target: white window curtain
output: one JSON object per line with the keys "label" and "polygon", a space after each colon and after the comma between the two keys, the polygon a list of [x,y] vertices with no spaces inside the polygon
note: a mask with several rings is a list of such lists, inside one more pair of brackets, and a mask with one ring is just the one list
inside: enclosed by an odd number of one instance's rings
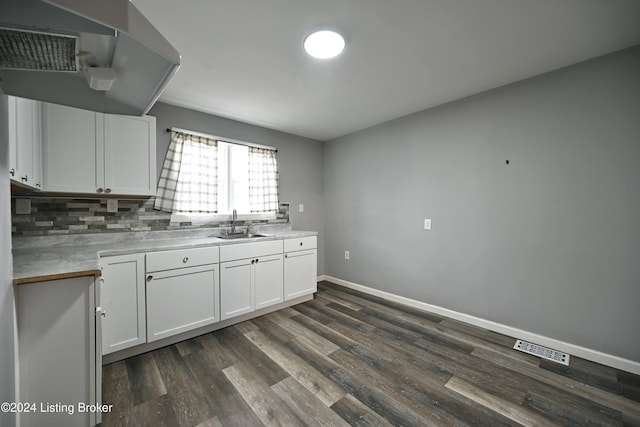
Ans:
{"label": "white window curtain", "polygon": [[269,149],[249,146],[249,200],[250,212],[255,213],[266,213],[278,211],[278,173],[276,155],[276,151]]}
{"label": "white window curtain", "polygon": [[181,132],[172,131],[172,136],[170,144],[161,173],[154,205],[154,209],[170,212],[216,213],[218,209],[217,202],[218,179],[217,172],[217,159],[218,155],[217,140]]}

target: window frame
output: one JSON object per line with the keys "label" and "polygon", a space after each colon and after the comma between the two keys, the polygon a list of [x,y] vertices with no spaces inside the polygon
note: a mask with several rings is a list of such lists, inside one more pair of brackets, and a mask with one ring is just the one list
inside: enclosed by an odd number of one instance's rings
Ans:
{"label": "window frame", "polygon": [[[172,221],[181,222],[205,222],[217,221],[222,222],[231,221],[232,213],[202,213],[183,211],[177,211],[172,213]],[[271,150],[277,153],[278,151],[275,147],[244,141],[212,135],[180,128],[172,127],[167,131],[173,131],[185,133],[216,140],[218,144],[222,143],[239,145],[247,147],[256,147]],[[266,213],[237,213],[237,220],[243,221],[248,220],[272,220],[277,219],[277,208],[275,211]],[[227,181],[227,192],[229,186]]]}

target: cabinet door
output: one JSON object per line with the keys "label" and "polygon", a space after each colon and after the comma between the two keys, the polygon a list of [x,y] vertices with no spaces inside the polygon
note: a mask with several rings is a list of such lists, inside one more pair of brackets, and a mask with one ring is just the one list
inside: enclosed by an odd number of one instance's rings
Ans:
{"label": "cabinet door", "polygon": [[96,403],[96,374],[96,366],[100,365],[100,356],[95,351],[95,285],[93,276],[82,277],[27,284],[16,286],[16,304],[18,341],[19,391],[18,402],[36,402],[37,410],[20,414],[20,425],[24,427],[35,426],[46,426],[83,427],[95,425],[95,413],[76,411],[70,415],[67,411],[40,411],[41,404],[48,408],[48,404],[62,403],[74,405],[78,402],[92,404]]}
{"label": "cabinet door", "polygon": [[41,189],[41,136],[40,113],[40,102],[17,97],[9,97],[8,125],[10,146],[10,164],[11,178],[16,182],[37,189]]}
{"label": "cabinet door", "polygon": [[254,265],[254,284],[255,306],[255,310],[278,303],[283,301],[283,255],[276,255],[274,256],[259,257]]}
{"label": "cabinet door", "polygon": [[103,274],[100,291],[100,303],[103,310],[102,327],[102,348],[103,354],[107,354],[146,342],[145,286],[144,277],[144,254],[139,254],[107,257],[101,259]]}
{"label": "cabinet door", "polygon": [[154,341],[219,321],[218,308],[218,264],[153,273],[146,276],[147,317],[147,337],[148,343]]}
{"label": "cabinet door", "polygon": [[254,310],[252,282],[253,268],[252,260],[242,260],[225,262],[220,264],[220,292],[221,320],[228,319],[243,314],[248,313]]}
{"label": "cabinet door", "polygon": [[110,115],[106,114],[104,118],[104,138],[105,192],[114,194],[127,195],[145,195],[154,196],[156,189],[156,139],[155,118],[147,116],[142,117]]}
{"label": "cabinet door", "polygon": [[19,180],[20,173],[18,165],[18,157],[17,150],[18,152],[17,131],[17,98],[12,96],[8,96],[7,122],[6,122],[9,140],[9,160],[10,178],[13,180]]}
{"label": "cabinet door", "polygon": [[103,142],[103,115],[94,112],[48,103],[42,103],[42,118],[43,178],[45,190],[50,191],[86,193],[101,193],[104,187]]}
{"label": "cabinet door", "polygon": [[285,254],[284,267],[284,290],[285,300],[292,299],[304,295],[317,292],[317,253],[315,249],[314,250],[291,252]]}
{"label": "cabinet door", "polygon": [[31,175],[28,184],[38,189],[43,189],[42,166],[42,136],[41,113],[41,102],[35,101],[30,101],[31,121],[31,127],[32,133],[31,146],[32,150],[31,155],[31,166],[32,164]]}

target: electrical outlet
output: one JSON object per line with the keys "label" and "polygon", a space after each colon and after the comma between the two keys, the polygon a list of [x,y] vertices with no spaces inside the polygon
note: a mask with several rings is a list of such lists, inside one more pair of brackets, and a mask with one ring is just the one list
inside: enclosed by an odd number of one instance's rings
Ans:
{"label": "electrical outlet", "polygon": [[107,212],[113,213],[117,213],[118,211],[118,199],[107,199]]}
{"label": "electrical outlet", "polygon": [[350,255],[349,251],[345,251],[344,256],[345,260],[349,260],[350,259]]}
{"label": "electrical outlet", "polygon": [[431,219],[424,219],[424,229],[427,230],[431,230]]}
{"label": "electrical outlet", "polygon": [[18,198],[15,203],[16,209],[16,214],[31,214],[31,199],[22,199]]}
{"label": "electrical outlet", "polygon": [[304,212],[304,206],[303,204],[299,204],[299,211],[300,213]]}

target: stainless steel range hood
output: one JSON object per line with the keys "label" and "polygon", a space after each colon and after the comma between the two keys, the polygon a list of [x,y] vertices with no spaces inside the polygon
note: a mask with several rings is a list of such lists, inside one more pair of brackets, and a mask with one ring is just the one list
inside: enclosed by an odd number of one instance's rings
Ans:
{"label": "stainless steel range hood", "polygon": [[0,5],[0,91],[7,94],[113,114],[142,115],[148,112],[180,65],[180,55],[171,45],[128,0],[1,0]]}

